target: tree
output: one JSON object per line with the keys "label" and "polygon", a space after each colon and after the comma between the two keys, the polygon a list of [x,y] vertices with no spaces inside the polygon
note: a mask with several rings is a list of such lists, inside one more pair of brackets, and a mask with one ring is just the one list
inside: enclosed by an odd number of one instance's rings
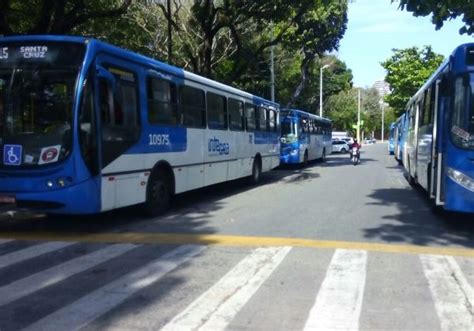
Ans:
{"label": "tree", "polygon": [[121,16],[126,12],[132,1],[130,0],[99,0],[95,1],[91,0],[64,0],[60,1],[40,0],[23,1],[19,0],[2,0],[0,4],[0,35],[25,34],[69,34],[77,27],[91,20],[113,18]]}
{"label": "tree", "polygon": [[295,49],[299,49],[302,56],[300,68],[300,80],[298,84],[295,88],[287,107],[292,106],[300,96],[308,80],[311,66],[316,58],[320,57],[327,51],[337,50],[339,42],[345,32],[347,24],[347,0],[330,1],[320,0],[297,1],[300,6],[299,8],[304,10],[304,14],[297,20],[294,28],[288,30],[284,37],[283,42],[285,46]]}
{"label": "tree", "polygon": [[413,13],[414,16],[425,16],[432,15],[432,22],[436,27],[436,29],[440,29],[446,20],[450,19],[454,19],[461,16],[464,23],[464,26],[460,28],[459,32],[462,34],[465,33],[471,36],[474,32],[474,2],[471,0],[452,0],[448,1],[430,0],[400,0],[399,8]]}
{"label": "tree", "polygon": [[331,119],[333,123],[333,131],[352,131],[352,127],[357,121],[357,117],[358,105],[357,103],[358,93],[357,89],[353,88],[354,89],[342,91],[335,95],[329,97],[324,104],[324,110],[325,116]]}
{"label": "tree", "polygon": [[425,46],[421,49],[415,47],[404,49],[393,49],[394,54],[388,59],[380,64],[387,72],[385,81],[390,84],[391,92],[385,97],[385,101],[393,108],[396,114],[400,115],[404,110],[406,104],[409,100],[439,66],[445,57],[432,51],[431,46]]}

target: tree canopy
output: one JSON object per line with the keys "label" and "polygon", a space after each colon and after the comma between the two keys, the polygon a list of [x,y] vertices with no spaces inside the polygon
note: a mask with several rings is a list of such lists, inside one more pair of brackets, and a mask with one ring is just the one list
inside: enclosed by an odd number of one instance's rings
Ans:
{"label": "tree canopy", "polygon": [[413,13],[414,16],[425,16],[432,15],[431,21],[436,27],[436,29],[440,29],[446,20],[461,17],[465,25],[459,29],[461,34],[465,33],[471,36],[474,32],[474,2],[471,0],[452,0],[448,1],[430,0],[400,0],[399,8]]}
{"label": "tree canopy", "polygon": [[350,87],[352,74],[341,61],[334,58],[326,58],[324,54],[337,49],[347,26],[347,0],[264,0],[260,1],[248,0],[231,1],[227,0],[96,0],[63,0],[59,1],[39,0],[2,0],[0,4],[0,34],[6,35],[21,34],[66,34],[91,36],[172,64],[197,74],[205,76],[267,98],[270,98],[270,48],[275,47],[275,65],[278,102],[284,105],[296,106],[315,112],[319,105],[319,67],[331,61],[331,67],[324,71],[324,97]]}
{"label": "tree canopy", "polygon": [[440,65],[445,57],[434,52],[430,46],[425,46],[422,48],[415,47],[404,49],[393,49],[393,55],[388,59],[380,64],[387,72],[385,81],[390,84],[391,93],[385,96],[385,100],[395,111],[399,116],[404,110],[406,104],[409,100]]}

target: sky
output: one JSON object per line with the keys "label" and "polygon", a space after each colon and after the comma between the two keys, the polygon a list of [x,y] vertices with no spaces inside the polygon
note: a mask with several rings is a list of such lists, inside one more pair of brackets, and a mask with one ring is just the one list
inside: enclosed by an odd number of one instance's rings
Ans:
{"label": "sky", "polygon": [[429,17],[414,17],[411,13],[399,10],[397,1],[393,3],[389,0],[356,0],[349,4],[348,21],[347,29],[336,54],[352,71],[354,86],[363,87],[371,87],[375,81],[383,80],[385,76],[385,69],[379,64],[393,55],[392,48],[402,49],[415,46],[420,48],[426,45],[431,45],[434,52],[441,54],[446,57],[450,55],[456,46],[468,42],[474,42],[473,36],[459,35],[459,30],[462,26],[462,21],[459,19],[446,22],[440,30],[436,30]]}

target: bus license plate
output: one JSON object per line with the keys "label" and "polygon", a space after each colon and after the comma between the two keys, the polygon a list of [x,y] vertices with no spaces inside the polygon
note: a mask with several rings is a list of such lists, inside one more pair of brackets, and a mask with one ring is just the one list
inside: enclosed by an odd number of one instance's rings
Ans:
{"label": "bus license plate", "polygon": [[0,193],[0,203],[3,204],[15,204],[16,202],[16,198],[14,196],[2,195]]}

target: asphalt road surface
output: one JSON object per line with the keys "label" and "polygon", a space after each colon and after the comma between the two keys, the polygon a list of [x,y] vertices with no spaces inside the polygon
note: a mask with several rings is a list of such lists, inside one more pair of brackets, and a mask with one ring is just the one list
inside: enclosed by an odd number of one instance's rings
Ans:
{"label": "asphalt road surface", "polygon": [[47,217],[28,213],[5,213],[0,216],[0,330],[198,330],[471,330],[474,324],[474,216],[454,213],[436,214],[423,191],[409,186],[402,170],[388,153],[385,144],[363,146],[360,165],[352,166],[347,154],[329,156],[325,163],[315,162],[305,168],[285,167],[265,174],[261,186],[250,186],[243,181],[222,184],[176,196],[173,206],[165,216],[145,219],[139,216],[139,206],[93,216],[72,217],[68,216]]}

